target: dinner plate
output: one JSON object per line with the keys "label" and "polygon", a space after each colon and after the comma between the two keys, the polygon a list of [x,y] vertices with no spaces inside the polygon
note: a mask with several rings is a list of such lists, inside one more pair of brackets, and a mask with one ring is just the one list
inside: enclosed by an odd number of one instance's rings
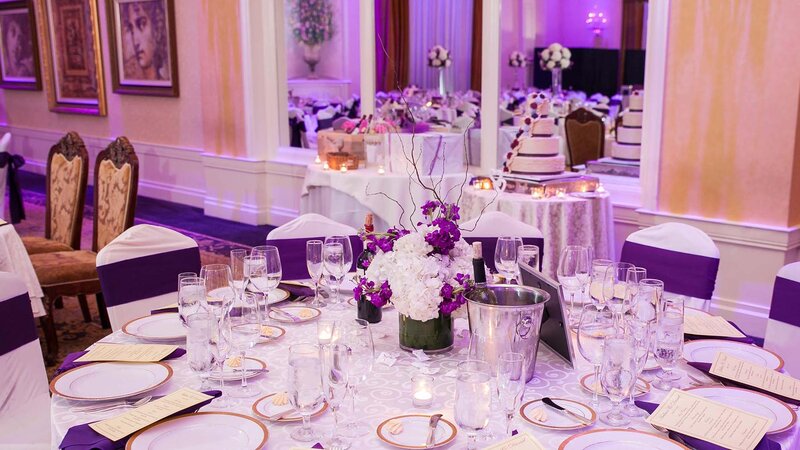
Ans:
{"label": "dinner plate", "polygon": [[[260,370],[267,367],[266,363],[258,359],[247,357],[244,364],[246,369],[245,374],[245,380],[263,374]],[[235,368],[228,365],[229,358],[223,366],[222,377],[222,381],[234,381],[241,380],[242,374],[240,366]],[[219,381],[220,377],[219,370],[215,369],[210,372],[209,379]]]}
{"label": "dinner plate", "polygon": [[[596,412],[589,406],[577,401],[560,398],[551,398],[556,404],[576,414],[585,418],[591,422],[589,425],[585,425],[543,404],[541,399],[527,402],[520,409],[520,414],[524,420],[536,426],[547,429],[556,430],[575,430],[587,427],[592,425],[596,422],[597,416]],[[543,408],[547,415],[547,420],[544,422],[533,418],[533,412],[539,408]]]}
{"label": "dinner plate", "polygon": [[[277,406],[272,403],[272,398],[278,393],[273,393],[260,398],[252,405],[252,410],[255,415],[261,418],[268,420],[269,417],[292,408],[291,404],[287,402],[287,405]],[[302,417],[297,411],[278,419],[274,422],[288,422],[301,421]],[[328,407],[327,402],[323,401],[320,405],[311,415],[311,417],[315,417],[323,413]]]}
{"label": "dinner plate", "polygon": [[[430,415],[418,414],[411,414],[393,417],[382,422],[377,429],[377,436],[384,442],[395,447],[405,449],[422,449],[429,448],[425,445],[428,434]],[[451,422],[441,417],[438,423],[435,433],[435,443],[431,448],[437,448],[448,444],[455,439],[457,432],[455,425]],[[387,424],[392,421],[398,421],[402,424],[403,430],[398,434],[393,434],[389,432]]]}
{"label": "dinner plate", "polygon": [[173,372],[170,366],[162,362],[144,363],[99,362],[83,365],[63,373],[56,377],[50,384],[51,393],[73,400],[90,401],[104,401],[127,398],[150,391],[166,383],[172,376]]}
{"label": "dinner plate", "polygon": [[[357,307],[357,301],[353,298],[351,298],[347,301],[350,306]],[[382,309],[387,310],[394,308],[393,304],[389,302],[385,304],[382,308]]]}
{"label": "dinner plate", "polygon": [[[638,378],[636,385],[636,390],[634,393],[634,397],[639,397],[646,394],[650,392],[651,388],[651,384],[642,378]],[[580,384],[583,389],[591,393],[594,379],[594,375],[595,374],[591,373],[584,376],[580,379]],[[598,392],[600,396],[606,396],[605,390],[601,388]]]}
{"label": "dinner plate", "polygon": [[123,325],[122,330],[125,334],[147,341],[160,342],[182,340],[186,338],[186,330],[181,321],[178,313],[161,313],[142,317],[133,320]]}
{"label": "dinner plate", "polygon": [[[270,325],[262,325],[261,330],[259,337],[259,343],[267,343],[272,342],[280,338],[285,335],[286,331],[284,328],[278,326]],[[267,335],[265,334],[265,330],[269,330]]]}
{"label": "dinner plate", "polygon": [[[279,308],[272,308],[269,313],[270,318],[279,322],[286,323],[302,323],[312,321],[316,319],[321,315],[321,311],[316,308],[298,305],[289,305],[287,306],[283,306]],[[289,317],[279,313],[276,309],[278,309],[300,319],[296,321]]]}
{"label": "dinner plate", "polygon": [[[291,296],[289,292],[281,288],[275,288],[270,291],[269,296],[269,304],[277,303],[285,300]],[[248,292],[252,292],[259,293],[264,291],[259,288],[260,284],[255,279],[248,287]],[[209,295],[211,295],[215,292],[225,289],[230,291],[230,288],[221,288],[217,290],[210,292]]]}
{"label": "dinner plate", "polygon": [[190,448],[194,450],[216,450],[220,449],[257,450],[264,446],[268,438],[267,428],[257,420],[240,414],[224,412],[201,412],[174,417],[154,424],[134,434],[127,443],[126,450],[170,450],[180,448]]}
{"label": "dinner plate", "polygon": [[780,370],[784,364],[783,358],[768,350],[749,344],[726,340],[704,339],[685,342],[683,350],[683,357],[688,361],[692,362],[713,363],[718,352],[724,352],[741,359],[775,370]]}
{"label": "dinner plate", "polygon": [[688,447],[659,435],[636,430],[620,429],[599,429],[585,432],[571,436],[559,446],[559,450],[640,450],[644,449],[653,450],[690,450]]}
{"label": "dinner plate", "polygon": [[794,426],[797,420],[797,413],[786,404],[765,394],[734,387],[696,387],[687,389],[693,394],[749,412],[774,420],[766,434],[773,434],[782,432]]}

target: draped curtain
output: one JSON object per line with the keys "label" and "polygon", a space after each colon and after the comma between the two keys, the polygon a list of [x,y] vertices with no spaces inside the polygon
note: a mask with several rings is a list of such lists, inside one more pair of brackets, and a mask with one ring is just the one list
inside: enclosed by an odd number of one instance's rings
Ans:
{"label": "draped curtain", "polygon": [[472,43],[470,81],[470,86],[472,90],[481,91],[482,63],[482,8],[483,0],[474,0],[473,10],[472,31]]}
{"label": "draped curtain", "polygon": [[621,35],[620,48],[620,57],[618,75],[619,84],[622,84],[626,62],[626,56],[627,50],[639,50],[643,49],[643,41],[645,17],[647,0],[623,0]]}
{"label": "draped curtain", "polygon": [[404,87],[408,84],[409,66],[409,3],[405,0],[375,0],[376,48],[376,86],[378,90],[389,91]]}

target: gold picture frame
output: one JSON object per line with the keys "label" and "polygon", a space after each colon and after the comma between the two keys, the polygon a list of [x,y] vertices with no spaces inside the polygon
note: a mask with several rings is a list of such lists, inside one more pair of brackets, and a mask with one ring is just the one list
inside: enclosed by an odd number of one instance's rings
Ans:
{"label": "gold picture frame", "polygon": [[0,3],[0,88],[7,89],[38,90],[42,89],[37,30],[34,7],[32,0],[14,0]]}
{"label": "gold picture frame", "polygon": [[54,112],[106,116],[106,103],[97,0],[37,0],[37,20],[42,51],[43,78],[47,93],[50,110]]}

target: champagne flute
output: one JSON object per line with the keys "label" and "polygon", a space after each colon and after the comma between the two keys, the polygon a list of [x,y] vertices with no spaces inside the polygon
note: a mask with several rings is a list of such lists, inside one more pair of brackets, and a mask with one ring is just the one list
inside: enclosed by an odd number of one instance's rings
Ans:
{"label": "champagne flute", "polygon": [[261,294],[246,292],[242,292],[239,303],[231,310],[230,319],[232,343],[238,349],[241,362],[241,385],[237,389],[233,389],[229,395],[242,398],[251,397],[257,394],[258,390],[247,383],[247,360],[246,358],[247,350],[255,346],[259,338],[262,321],[258,298]]}
{"label": "champagne flute", "polygon": [[622,414],[620,407],[621,400],[628,396],[636,383],[637,367],[637,359],[635,353],[635,344],[632,337],[623,335],[614,335],[605,338],[602,360],[601,383],[612,403],[612,409],[600,418],[603,422],[614,427],[620,427],[630,424],[630,418]]}
{"label": "champagne flute", "polygon": [[264,259],[264,267],[262,276],[253,279],[253,283],[256,287],[263,295],[265,320],[269,317],[270,293],[279,286],[282,276],[282,269],[279,251],[277,247],[266,245],[254,247],[250,255]]}
{"label": "champagne flute", "polygon": [[557,277],[565,296],[569,294],[569,304],[567,309],[569,326],[573,329],[576,328],[579,317],[575,317],[575,294],[580,291],[582,280],[581,275],[585,269],[585,264],[584,260],[586,256],[585,247],[575,246],[567,246],[562,251],[559,260],[559,264],[557,270]]}
{"label": "champagne flute", "polygon": [[341,310],[345,309],[344,301],[346,300],[341,296],[341,285],[345,277],[350,271],[353,265],[354,257],[350,239],[348,236],[340,235],[326,237],[324,244],[341,244],[342,248],[343,264],[343,274],[337,278],[337,286],[335,295],[332,296],[333,310]]}
{"label": "champagne flute", "polygon": [[591,406],[596,409],[599,408],[599,399],[598,392],[600,385],[600,371],[603,360],[604,339],[614,334],[615,330],[613,322],[613,317],[610,311],[598,309],[595,305],[587,305],[583,309],[579,323],[577,339],[579,350],[582,356],[594,366],[594,373],[593,382],[591,386],[593,392]]}
{"label": "champagne flute", "polygon": [[[651,352],[651,322],[642,320],[632,314],[625,317],[625,333],[634,340],[634,348],[636,359],[636,378],[638,379],[647,364],[648,359]],[[634,400],[635,384],[633,389],[630,391],[627,404],[623,409],[623,413],[630,417],[638,417],[643,415],[643,411],[635,405]]]}
{"label": "champagne flute", "polygon": [[334,419],[334,424],[331,437],[327,442],[325,447],[329,448],[346,449],[350,447],[350,442],[343,437],[339,432],[339,413],[348,389],[348,384],[347,369],[350,363],[351,350],[348,346],[341,344],[324,345],[321,349],[322,361],[322,384],[324,396],[330,407],[333,413]]}
{"label": "champagne flute", "polygon": [[500,404],[504,411],[506,420],[506,433],[510,438],[512,431],[512,425],[515,414],[520,406],[524,392],[526,381],[526,376],[524,364],[525,359],[523,354],[514,352],[504,352],[498,357],[497,382]]}
{"label": "champagne flute", "polygon": [[605,303],[614,315],[616,325],[621,325],[623,316],[630,307],[632,300],[628,295],[626,280],[627,280],[629,270],[636,268],[631,263],[619,262],[608,266],[603,283],[602,296]]}
{"label": "champagne flute", "polygon": [[205,282],[203,278],[197,277],[184,277],[179,281],[178,304],[179,317],[184,326],[188,325],[187,319],[191,315],[202,311],[206,296]]}
{"label": "champagne flute", "polygon": [[234,249],[230,251],[230,263],[232,278],[232,286],[238,296],[240,297],[245,288],[245,282],[244,259],[247,255],[247,250],[243,249]]}
{"label": "champagne flute", "polygon": [[302,425],[294,429],[290,435],[292,439],[302,442],[315,441],[317,437],[310,423],[310,415],[317,410],[324,400],[321,372],[321,364],[319,346],[311,344],[296,344],[289,347],[288,391],[291,405],[299,412],[302,418]]}
{"label": "champagne flute", "polygon": [[365,435],[371,432],[371,428],[362,421],[355,419],[357,413],[356,408],[359,387],[366,381],[372,371],[374,362],[374,343],[370,325],[366,320],[357,318],[336,323],[332,343],[346,345],[350,350],[350,356],[346,368],[348,384],[351,394],[351,404],[354,420],[346,425],[343,434],[349,437],[356,437]]}
{"label": "champagne flute", "polygon": [[[212,402],[213,406],[219,409],[226,409],[232,406],[232,402],[224,392],[224,366],[232,348],[231,339],[230,322],[226,319],[227,315],[223,315],[222,318],[215,317],[217,325],[211,340],[211,350],[218,369],[219,390],[224,393]],[[232,301],[233,295],[229,293],[227,295]],[[218,308],[215,312],[220,312]]]}
{"label": "champagne flute", "polygon": [[199,390],[202,391],[208,390],[208,377],[215,361],[211,346],[212,345],[211,338],[215,332],[216,326],[216,319],[214,315],[206,312],[198,312],[190,315],[186,318],[187,334],[186,347],[188,364],[191,370],[198,375],[201,381]]}
{"label": "champagne flute", "polygon": [[513,277],[516,273],[517,269],[517,248],[521,243],[521,239],[507,236],[497,238],[494,258],[497,271],[504,277],[506,283],[511,283]]}
{"label": "champagne flute", "polygon": [[491,409],[492,393],[491,381],[492,377],[492,370],[488,362],[475,360],[468,360],[458,363],[457,372],[455,399],[455,418],[458,425],[467,435],[468,441],[466,450],[477,450],[477,434],[488,426]]}
{"label": "champagne flute", "polygon": [[344,309],[340,295],[340,288],[343,280],[347,272],[345,249],[341,243],[334,242],[324,244],[323,251],[323,265],[325,273],[334,278],[335,282],[334,292],[330,298],[331,310],[340,310]]}
{"label": "champagne flute", "polygon": [[630,309],[634,308],[639,299],[639,284],[642,280],[647,278],[647,270],[643,267],[633,267],[628,270],[626,278],[626,297],[630,298]]}
{"label": "champagne flute", "polygon": [[323,307],[327,304],[323,301],[319,291],[319,286],[321,278],[323,274],[323,259],[322,255],[323,251],[323,242],[320,240],[309,240],[306,244],[306,264],[309,275],[314,284],[314,299],[311,301],[310,306],[317,307]]}
{"label": "champagne flute", "polygon": [[604,302],[603,297],[603,285],[608,267],[614,264],[613,261],[606,259],[593,259],[591,263],[590,280],[589,292],[592,299],[592,302],[599,306],[603,306]]}

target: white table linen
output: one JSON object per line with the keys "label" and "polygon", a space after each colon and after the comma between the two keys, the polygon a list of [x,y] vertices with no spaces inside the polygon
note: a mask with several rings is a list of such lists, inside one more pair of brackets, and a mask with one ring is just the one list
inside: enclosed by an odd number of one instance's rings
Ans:
{"label": "white table linen", "polygon": [[13,273],[19,276],[27,286],[34,317],[39,317],[47,315],[42,301],[43,293],[38,279],[26,250],[22,241],[12,224],[0,225],[0,271]]}

